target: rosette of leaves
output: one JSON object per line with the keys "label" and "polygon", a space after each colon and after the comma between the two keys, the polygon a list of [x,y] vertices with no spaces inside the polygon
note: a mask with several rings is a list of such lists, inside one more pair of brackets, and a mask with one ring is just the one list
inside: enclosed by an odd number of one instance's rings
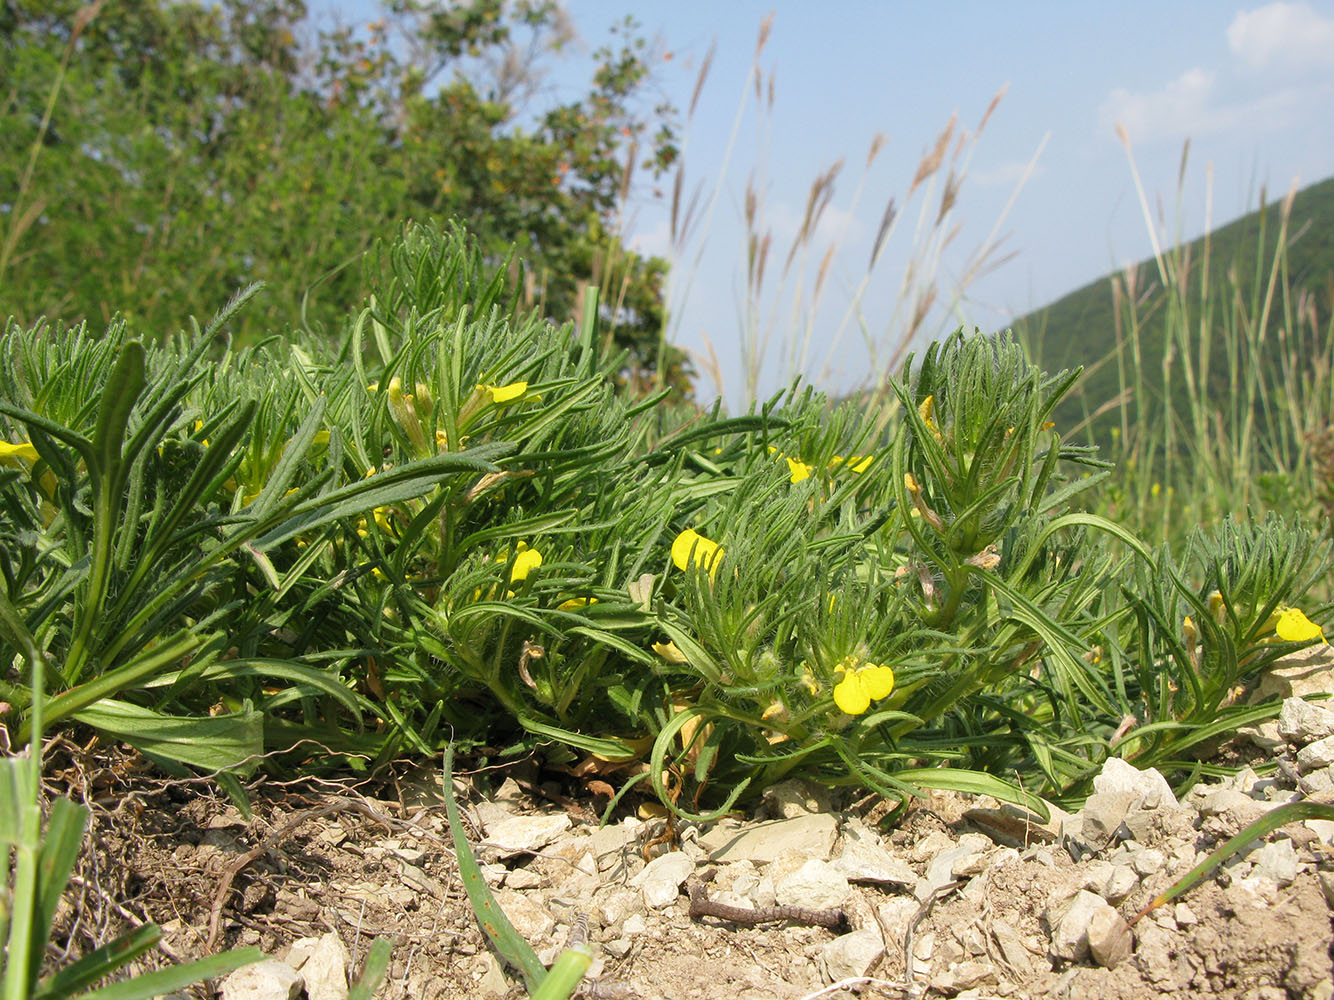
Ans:
{"label": "rosette of leaves", "polygon": [[627,747],[610,736],[608,697],[630,706],[619,680],[651,661],[644,644],[626,638],[647,629],[642,603],[629,589],[644,571],[664,521],[661,474],[640,462],[659,397],[629,402],[615,388],[622,355],[605,353],[597,335],[597,296],[589,290],[582,325],[555,326],[536,315],[514,316],[491,304],[505,277],[468,254],[456,231],[414,227],[381,260],[372,299],[351,330],[346,351],[361,387],[340,404],[334,419],[353,430],[348,450],[360,473],[373,481],[400,462],[476,449],[499,449],[496,468],[462,479],[443,480],[431,492],[376,511],[346,534],[339,548],[365,618],[360,636],[367,649],[366,689],[385,703],[398,735],[424,750],[440,739],[442,720],[469,734],[492,724],[520,741],[526,732],[606,754],[625,754]]}
{"label": "rosette of leaves", "polygon": [[[257,494],[247,495],[236,483],[258,415],[256,392],[239,392],[201,420],[189,399],[206,384],[212,366],[203,362],[215,336],[254,288],[231,301],[208,328],[160,348],[144,348],[117,324],[99,341],[81,329],[58,332],[54,348],[41,346],[49,331],[9,329],[0,345],[0,377],[17,391],[0,402],[5,438],[26,440],[36,457],[27,475],[3,480],[5,516],[24,520],[24,551],[6,563],[4,585],[17,616],[0,631],[0,654],[34,646],[48,666],[48,722],[73,718],[130,743],[168,766],[186,763],[209,770],[250,769],[265,749],[265,720],[289,712],[300,722],[324,718],[356,728],[367,706],[335,673],[256,643],[287,628],[285,603],[310,566],[288,541],[318,537],[331,525],[422,494],[453,473],[494,471],[483,453],[449,454],[403,464],[374,481],[343,479],[342,436],[325,428],[325,399],[270,415],[291,432]],[[14,708],[5,720],[16,743],[30,737],[31,693],[22,682],[5,680],[0,697]]]}
{"label": "rosette of leaves", "polygon": [[[1058,792],[1071,774],[1084,768],[1079,746],[1092,722],[1113,716],[1112,682],[1091,653],[1106,613],[1104,598],[1124,559],[1150,559],[1146,547],[1123,527],[1074,507],[1079,495],[1103,479],[1106,467],[1088,447],[1066,445],[1048,417],[1079,372],[1048,376],[1027,362],[1021,348],[1007,335],[965,337],[961,331],[906,363],[902,378],[890,381],[904,407],[893,445],[892,491],[902,518],[903,536],[885,543],[920,624],[940,634],[933,668],[903,705],[919,722],[900,722],[889,729],[894,739],[915,738],[957,748],[955,757],[978,767],[1028,769],[1036,782]],[[1114,538],[1128,555],[1118,556],[1103,543]]]}
{"label": "rosette of leaves", "polygon": [[668,713],[656,734],[648,773],[660,798],[682,816],[718,815],[747,791],[795,774],[826,784],[868,787],[902,799],[926,787],[966,788],[1036,805],[1020,788],[968,767],[967,751],[933,733],[912,707],[933,695],[943,659],[958,651],[956,636],[921,620],[914,592],[900,573],[911,538],[904,509],[895,503],[892,465],[884,451],[868,447],[869,433],[848,410],[829,411],[817,395],[794,395],[759,416],[775,422],[702,456],[736,478],[726,489],[681,509],[657,614],[663,638],[655,646],[672,693]]}
{"label": "rosette of leaves", "polygon": [[1197,529],[1188,539],[1186,552],[1176,559],[1166,544],[1159,551],[1155,566],[1142,565],[1121,591],[1132,618],[1110,637],[1108,652],[1124,685],[1123,711],[1132,725],[1116,747],[1139,766],[1194,767],[1193,748],[1210,739],[1276,715],[1278,701],[1250,705],[1245,695],[1265,669],[1280,657],[1324,638],[1318,623],[1328,615],[1329,606],[1304,606],[1309,592],[1326,579],[1331,559],[1331,541],[1300,523],[1273,513],[1227,517],[1213,530]]}

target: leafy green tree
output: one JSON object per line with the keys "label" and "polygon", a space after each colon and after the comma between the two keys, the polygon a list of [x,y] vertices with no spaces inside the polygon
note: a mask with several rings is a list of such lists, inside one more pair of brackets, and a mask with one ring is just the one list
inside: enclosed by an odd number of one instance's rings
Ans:
{"label": "leafy green tree", "polygon": [[270,289],[239,321],[239,336],[250,339],[294,325],[336,334],[365,289],[361,254],[408,219],[461,218],[488,259],[501,260],[513,245],[529,270],[512,272],[511,295],[559,320],[576,316],[585,284],[600,285],[606,331],[627,353],[626,379],[637,384],[661,374],[686,391],[691,377],[683,352],[661,346],[664,262],[627,251],[616,239],[618,213],[636,176],[662,173],[677,157],[673,109],[650,101],[646,44],[631,20],[615,26],[610,43],[596,52],[589,90],[576,100],[542,106],[544,68],[573,38],[564,10],[547,0],[384,0],[379,18],[359,27],[321,25],[302,0],[158,0],[85,6],[77,0],[7,0],[0,6],[0,312],[31,324],[40,314],[102,325],[119,311],[147,336],[162,336],[180,327],[184,310],[208,314],[236,288],[258,279]]}

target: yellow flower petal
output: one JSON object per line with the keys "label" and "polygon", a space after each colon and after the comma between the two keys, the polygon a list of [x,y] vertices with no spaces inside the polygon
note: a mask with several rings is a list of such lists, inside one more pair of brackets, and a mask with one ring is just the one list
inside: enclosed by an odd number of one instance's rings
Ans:
{"label": "yellow flower petal", "polygon": [[809,665],[803,662],[801,674],[799,681],[808,691],[813,696],[818,696],[820,690],[820,686],[815,676],[814,672]]}
{"label": "yellow flower petal", "polygon": [[672,641],[664,643],[655,642],[651,644],[652,651],[666,662],[674,664],[684,664],[688,662],[684,653]]}
{"label": "yellow flower petal", "polygon": [[19,465],[20,461],[34,463],[38,461],[38,454],[35,448],[31,443],[26,441],[15,444],[6,441],[0,440],[0,464]]}
{"label": "yellow flower petal", "polygon": [[780,700],[775,700],[765,709],[761,716],[762,720],[766,721],[777,718],[781,721],[785,721],[789,718],[789,713],[785,705]]}
{"label": "yellow flower petal", "polygon": [[517,553],[514,560],[510,576],[510,583],[525,580],[531,571],[542,565],[542,557],[539,551],[528,547],[525,542],[519,541],[516,546]]}
{"label": "yellow flower petal", "polygon": [[569,611],[588,606],[593,603],[597,603],[598,599],[594,597],[577,597],[563,601],[557,606],[559,610]]}
{"label": "yellow flower petal", "polygon": [[866,712],[872,701],[859,672],[849,672],[844,677],[835,687],[833,693],[834,702],[841,711],[849,715],[860,715]]}
{"label": "yellow flower petal", "polygon": [[686,570],[691,563],[705,567],[713,579],[724,550],[717,543],[699,534],[692,529],[685,529],[675,539],[671,548],[672,559],[678,569]]}
{"label": "yellow flower petal", "polygon": [[879,700],[889,696],[894,689],[895,677],[892,668],[883,665],[869,664],[857,673],[867,693],[872,700]]}
{"label": "yellow flower petal", "polygon": [[1307,641],[1318,638],[1324,640],[1323,630],[1319,625],[1309,620],[1301,610],[1296,608],[1283,608],[1280,612],[1275,628],[1278,637],[1283,640],[1296,642]]}
{"label": "yellow flower petal", "polygon": [[500,386],[494,386],[486,384],[478,384],[477,388],[490,393],[493,403],[501,404],[513,401],[523,396],[527,392],[528,384],[525,380]]}
{"label": "yellow flower petal", "polygon": [[788,465],[790,474],[790,482],[794,484],[802,481],[810,477],[812,470],[811,466],[799,460],[787,456],[786,461]]}
{"label": "yellow flower petal", "polygon": [[943,438],[934,419],[934,395],[928,395],[918,407],[918,414],[923,423],[939,444],[943,442]]}

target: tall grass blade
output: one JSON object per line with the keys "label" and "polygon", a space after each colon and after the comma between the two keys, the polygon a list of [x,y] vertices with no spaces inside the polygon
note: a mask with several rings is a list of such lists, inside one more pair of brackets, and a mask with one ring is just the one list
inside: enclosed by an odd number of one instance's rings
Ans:
{"label": "tall grass blade", "polygon": [[530,945],[515,929],[495,900],[481,873],[466,837],[454,795],[452,781],[453,743],[445,747],[443,765],[443,790],[447,816],[461,878],[474,912],[484,932],[502,959],[522,974],[530,994],[534,993],[547,977],[548,972]]}

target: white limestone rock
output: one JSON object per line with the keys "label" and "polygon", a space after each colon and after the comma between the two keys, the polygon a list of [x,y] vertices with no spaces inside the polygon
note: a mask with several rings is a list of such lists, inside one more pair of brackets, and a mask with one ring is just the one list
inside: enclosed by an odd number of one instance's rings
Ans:
{"label": "white limestone rock", "polygon": [[294,1000],[301,995],[303,987],[302,977],[286,963],[274,958],[270,958],[234,970],[221,983],[221,1000]]}
{"label": "white limestone rock", "polygon": [[333,931],[320,936],[299,939],[291,946],[286,961],[295,971],[299,972],[304,981],[307,1000],[347,1000],[349,992],[347,974],[351,959],[347,949],[340,937]]}
{"label": "white limestone rock", "polygon": [[645,906],[650,909],[661,909],[672,904],[680,896],[680,887],[695,869],[695,862],[682,852],[674,851],[655,858],[640,873],[630,880],[630,885],[640,889]]}
{"label": "white limestone rock", "polygon": [[774,885],[775,899],[779,905],[816,909],[831,909],[842,905],[851,894],[851,888],[845,875],[828,862],[813,858],[808,860],[795,871],[777,880]]}
{"label": "white limestone rock", "polygon": [[503,859],[537,851],[551,843],[572,827],[572,821],[568,814],[562,812],[542,815],[510,816],[486,828],[487,836],[483,846],[495,848]]}
{"label": "white limestone rock", "polygon": [[866,976],[884,954],[885,947],[878,931],[872,927],[866,927],[840,936],[824,945],[820,953],[820,963],[827,982],[835,982],[845,979]]}

